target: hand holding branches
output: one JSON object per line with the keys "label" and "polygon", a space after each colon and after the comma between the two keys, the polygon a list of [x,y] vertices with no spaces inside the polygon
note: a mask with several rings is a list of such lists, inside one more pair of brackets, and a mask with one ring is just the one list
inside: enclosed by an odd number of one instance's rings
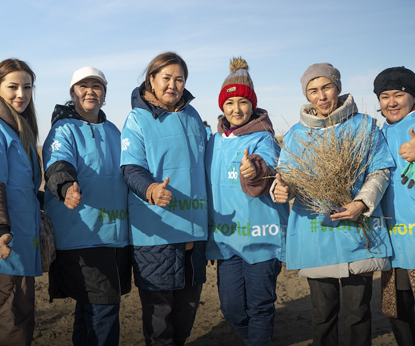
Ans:
{"label": "hand holding branches", "polygon": [[339,213],[335,213],[331,215],[331,219],[334,221],[339,220],[350,220],[357,221],[360,215],[362,214],[366,207],[364,203],[360,201],[352,201],[352,202],[342,207],[346,209],[347,210]]}

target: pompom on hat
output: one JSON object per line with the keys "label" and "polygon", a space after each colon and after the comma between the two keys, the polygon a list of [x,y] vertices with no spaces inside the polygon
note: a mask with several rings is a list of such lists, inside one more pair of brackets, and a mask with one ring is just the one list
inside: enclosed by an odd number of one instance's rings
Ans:
{"label": "pompom on hat", "polygon": [[88,78],[93,78],[99,80],[106,88],[107,82],[107,81],[103,72],[95,68],[90,66],[87,66],[80,69],[76,70],[73,74],[70,85],[70,89],[77,83],[82,80]]}
{"label": "pompom on hat", "polygon": [[398,90],[406,92],[415,97],[415,73],[412,71],[404,67],[392,67],[385,70],[378,74],[374,81],[374,92],[379,99],[381,93],[385,91],[392,90]]}
{"label": "pompom on hat", "polygon": [[252,109],[255,110],[257,106],[257,98],[254,90],[254,86],[251,78],[248,72],[249,67],[246,61],[240,57],[238,58],[232,58],[230,65],[230,70],[231,74],[227,77],[222,85],[221,91],[219,95],[218,103],[221,110],[223,111],[223,105],[227,99],[234,97],[243,97],[249,100],[252,104]]}
{"label": "pompom on hat", "polygon": [[303,75],[300,80],[301,81],[303,94],[307,97],[307,86],[311,80],[321,77],[325,77],[335,84],[340,93],[342,89],[341,82],[341,76],[339,70],[334,67],[328,63],[317,63],[308,67]]}

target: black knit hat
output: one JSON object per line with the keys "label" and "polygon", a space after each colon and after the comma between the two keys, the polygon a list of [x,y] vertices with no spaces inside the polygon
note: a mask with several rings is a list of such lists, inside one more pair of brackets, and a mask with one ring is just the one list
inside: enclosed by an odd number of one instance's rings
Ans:
{"label": "black knit hat", "polygon": [[403,67],[394,67],[383,70],[375,79],[374,82],[374,92],[379,99],[381,93],[385,91],[392,90],[400,90],[406,92],[415,97],[415,73],[412,71]]}

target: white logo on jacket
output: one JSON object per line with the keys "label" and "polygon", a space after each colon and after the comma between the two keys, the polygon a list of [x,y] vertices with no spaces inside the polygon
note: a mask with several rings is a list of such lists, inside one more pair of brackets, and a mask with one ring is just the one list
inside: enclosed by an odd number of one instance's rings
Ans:
{"label": "white logo on jacket", "polygon": [[130,144],[130,143],[128,138],[126,138],[122,140],[122,151],[127,150],[127,148]]}
{"label": "white logo on jacket", "polygon": [[234,164],[231,168],[232,170],[233,171],[228,171],[228,179],[238,179],[238,171],[237,173],[236,168]]}
{"label": "white logo on jacket", "polygon": [[61,142],[60,144],[58,140],[55,140],[51,145],[49,149],[50,152],[58,151],[61,146]]}

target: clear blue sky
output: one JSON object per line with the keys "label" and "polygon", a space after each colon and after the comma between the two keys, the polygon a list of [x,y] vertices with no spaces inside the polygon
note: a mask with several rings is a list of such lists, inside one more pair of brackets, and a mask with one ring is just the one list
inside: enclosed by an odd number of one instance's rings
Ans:
{"label": "clear blue sky", "polygon": [[220,110],[217,104],[218,94],[223,81],[229,73],[229,61],[234,56],[241,56],[247,60],[260,107],[268,110],[276,132],[285,132],[299,120],[300,106],[307,101],[302,93],[299,79],[309,65],[319,62],[331,62],[342,74],[343,93],[352,93],[360,110],[383,120],[379,113],[374,114],[379,105],[373,91],[373,80],[378,73],[387,67],[402,66],[415,70],[414,34],[415,30],[415,0],[392,1],[388,0],[309,1],[253,0],[228,1],[224,0],[179,0],[167,1],[113,0],[25,1],[2,1],[0,6],[1,60],[11,57],[27,60],[37,75],[35,97],[40,133],[40,145],[44,140],[50,127],[50,118],[55,104],[61,104],[69,99],[69,85],[72,73],[77,69],[90,64],[105,72],[108,82],[107,102],[103,109],[109,119],[121,129],[130,108],[130,92],[142,82],[144,69],[153,57],[165,51],[176,51],[188,63],[189,75],[186,87],[196,98],[192,104],[215,131]]}

